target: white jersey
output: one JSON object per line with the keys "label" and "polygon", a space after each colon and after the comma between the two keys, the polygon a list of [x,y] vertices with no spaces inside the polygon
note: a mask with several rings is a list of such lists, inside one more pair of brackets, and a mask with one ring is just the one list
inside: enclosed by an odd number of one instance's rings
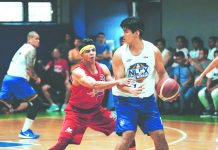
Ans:
{"label": "white jersey", "polygon": [[[20,48],[15,54],[12,59],[10,63],[9,70],[8,68],[7,74],[13,76],[18,77],[22,77],[28,80],[29,80],[29,76],[27,74],[27,65],[29,65],[27,61],[27,57],[29,56],[31,58],[35,59],[36,51],[36,50],[32,45],[25,43],[27,44],[25,44],[21,47]],[[34,61],[35,63],[35,60]]]}
{"label": "white jersey", "polygon": [[[140,98],[152,96],[151,95],[155,93],[155,72],[156,74],[155,67],[155,54],[154,50],[158,48],[151,43],[143,40],[144,47],[141,53],[137,56],[132,55],[130,51],[129,46],[125,44],[117,50],[121,50],[122,56],[122,61],[124,65],[125,71],[125,77],[132,78],[134,79],[134,83],[133,81],[130,86],[134,88],[138,87],[142,85],[143,85],[144,89],[141,94],[137,97],[142,97]],[[122,91],[116,87],[113,87],[112,90],[114,95],[118,96],[129,97],[136,97],[136,96],[132,94],[128,93]]]}
{"label": "white jersey", "polygon": [[218,80],[218,68],[215,68],[209,72],[206,76],[208,77],[206,78],[212,78],[212,80]]}

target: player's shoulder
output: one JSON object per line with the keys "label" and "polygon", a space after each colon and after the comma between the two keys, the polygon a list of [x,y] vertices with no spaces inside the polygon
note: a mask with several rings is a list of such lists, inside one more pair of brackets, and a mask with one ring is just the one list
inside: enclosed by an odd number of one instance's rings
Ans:
{"label": "player's shoulder", "polygon": [[161,55],[161,51],[152,43],[148,41],[143,40],[144,46],[145,47],[154,52],[155,55]]}
{"label": "player's shoulder", "polygon": [[114,56],[117,57],[118,57],[125,53],[126,50],[128,46],[127,44],[124,44],[118,48],[114,53]]}
{"label": "player's shoulder", "polygon": [[99,64],[101,68],[104,72],[105,73],[107,73],[109,70],[107,66],[105,64],[99,63]]}
{"label": "player's shoulder", "polygon": [[71,73],[72,73],[73,76],[81,76],[85,74],[84,68],[83,70],[79,65],[78,67],[74,68]]}

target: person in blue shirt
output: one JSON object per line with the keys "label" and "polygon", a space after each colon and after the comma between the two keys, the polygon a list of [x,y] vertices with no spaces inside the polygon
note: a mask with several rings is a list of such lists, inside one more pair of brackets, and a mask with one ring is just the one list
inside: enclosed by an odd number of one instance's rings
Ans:
{"label": "person in blue shirt", "polygon": [[192,92],[190,91],[192,86],[191,84],[193,83],[193,79],[191,71],[187,65],[186,64],[185,54],[181,51],[180,51],[175,54],[176,58],[176,63],[177,61],[178,65],[174,70],[174,78],[180,85],[180,89],[179,106],[179,114],[183,115],[186,111],[187,113],[187,107],[190,103],[190,99],[188,98],[189,96]]}
{"label": "person in blue shirt", "polygon": [[96,53],[97,55],[96,60],[100,63],[104,64],[110,69],[108,70],[112,70],[111,60],[112,58],[112,50],[111,52],[110,48],[108,44],[106,44],[105,39],[105,34],[102,32],[101,32],[97,34],[97,38],[95,44],[94,44],[96,48]]}

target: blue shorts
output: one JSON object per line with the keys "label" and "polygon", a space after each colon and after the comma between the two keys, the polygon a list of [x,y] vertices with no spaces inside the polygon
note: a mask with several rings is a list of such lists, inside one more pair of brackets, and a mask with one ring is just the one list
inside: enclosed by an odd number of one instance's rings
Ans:
{"label": "blue shorts", "polygon": [[7,100],[13,100],[11,99],[16,98],[18,100],[27,100],[33,96],[36,95],[36,92],[28,82],[27,80],[21,77],[17,77],[6,75],[4,78],[2,83],[2,87],[0,93],[0,99]]}
{"label": "blue shorts", "polygon": [[138,124],[144,134],[148,134],[150,132],[157,130],[163,130],[163,127],[162,122],[156,101],[154,95],[145,98],[127,97],[114,96],[115,105],[117,116],[116,129],[116,133],[119,135],[126,131],[136,131],[137,129]]}

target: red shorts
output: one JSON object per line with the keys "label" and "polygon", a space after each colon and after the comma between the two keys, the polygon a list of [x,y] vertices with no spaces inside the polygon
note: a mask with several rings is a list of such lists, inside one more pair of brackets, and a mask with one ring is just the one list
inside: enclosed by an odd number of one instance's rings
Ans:
{"label": "red shorts", "polygon": [[104,134],[109,135],[115,130],[115,120],[112,116],[110,111],[106,109],[101,106],[99,106],[99,107],[94,110],[93,110],[90,112],[83,112],[75,108],[73,108],[73,111],[67,111],[65,108],[66,112],[66,115],[63,123],[62,130],[60,134],[59,138],[67,138],[72,140],[71,143],[72,144],[80,144],[85,131],[87,127],[89,127],[97,131],[103,132]]}

